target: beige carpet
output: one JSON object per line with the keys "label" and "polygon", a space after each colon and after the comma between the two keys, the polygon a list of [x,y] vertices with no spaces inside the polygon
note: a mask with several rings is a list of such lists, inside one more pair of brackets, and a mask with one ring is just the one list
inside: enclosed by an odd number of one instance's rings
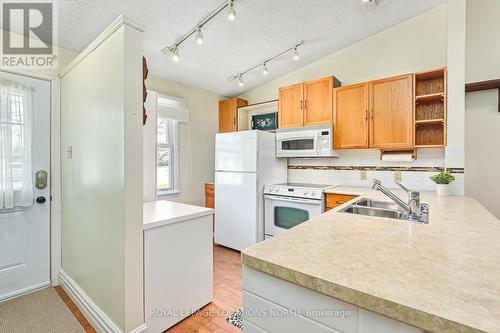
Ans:
{"label": "beige carpet", "polygon": [[53,288],[49,287],[39,291],[7,301],[0,304],[0,333],[86,333],[82,327]]}

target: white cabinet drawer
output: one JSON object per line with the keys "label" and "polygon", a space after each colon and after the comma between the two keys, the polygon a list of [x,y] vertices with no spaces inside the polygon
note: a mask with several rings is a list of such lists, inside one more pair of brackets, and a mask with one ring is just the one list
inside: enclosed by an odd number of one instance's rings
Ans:
{"label": "white cabinet drawer", "polygon": [[340,333],[340,332],[326,326],[310,319],[297,314],[291,314],[290,310],[268,301],[251,293],[243,291],[243,307],[245,310],[243,316],[244,319],[271,333],[321,333]]}
{"label": "white cabinet drawer", "polygon": [[266,331],[259,327],[245,320],[243,320],[243,333],[268,333],[270,332]]}
{"label": "white cabinet drawer", "polygon": [[261,296],[285,308],[290,309],[307,310],[311,309],[318,310],[311,313],[304,313],[304,317],[307,317],[315,321],[345,333],[358,333],[358,307],[353,305],[313,291],[258,271],[243,266],[243,289],[255,295]]}

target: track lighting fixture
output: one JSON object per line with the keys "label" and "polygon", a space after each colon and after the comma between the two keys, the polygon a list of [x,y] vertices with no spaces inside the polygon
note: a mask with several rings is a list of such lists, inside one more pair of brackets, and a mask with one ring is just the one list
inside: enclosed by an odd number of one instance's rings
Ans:
{"label": "track lighting fixture", "polygon": [[262,65],[262,71],[263,75],[268,75],[269,73],[268,69],[266,65],[266,63],[265,61]]}
{"label": "track lighting fixture", "polygon": [[366,10],[372,9],[373,8],[377,6],[378,6],[378,0],[362,0],[362,8]]}
{"label": "track lighting fixture", "polygon": [[172,60],[175,62],[179,62],[180,58],[179,51],[178,52],[178,48],[176,45],[175,47],[171,49],[172,55]]}
{"label": "track lighting fixture", "polygon": [[229,3],[228,19],[231,21],[234,21],[236,18],[236,10],[235,12],[234,7],[233,0],[230,0]]}
{"label": "track lighting fixture", "polygon": [[171,54],[173,62],[178,62],[180,59],[179,52],[179,48],[182,43],[192,35],[195,33],[196,43],[200,45],[204,43],[202,28],[211,20],[220,13],[225,12],[226,8],[227,10],[228,19],[232,21],[236,20],[236,12],[234,8],[234,0],[227,0],[212,11],[193,28],[186,33],[172,44],[162,49],[162,52],[164,55]]}
{"label": "track lighting fixture", "polygon": [[204,40],[203,39],[203,35],[200,27],[198,27],[196,33],[196,40],[197,44],[203,44]]}
{"label": "track lighting fixture", "polygon": [[242,87],[244,84],[243,79],[243,75],[257,68],[261,67],[263,75],[269,75],[268,64],[269,62],[290,51],[294,50],[294,55],[293,57],[295,61],[299,59],[298,49],[305,41],[300,41],[292,46],[270,57],[256,65],[238,74],[228,77],[229,81],[237,80],[239,86]]}

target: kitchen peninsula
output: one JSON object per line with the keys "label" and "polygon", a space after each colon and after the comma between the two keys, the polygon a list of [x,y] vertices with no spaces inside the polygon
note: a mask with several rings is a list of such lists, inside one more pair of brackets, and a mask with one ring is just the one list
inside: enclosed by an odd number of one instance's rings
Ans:
{"label": "kitchen peninsula", "polygon": [[[337,332],[323,328],[341,329],[345,332],[378,332],[376,325],[400,332],[497,332],[500,325],[500,240],[500,222],[472,197],[438,197],[434,192],[421,192],[421,201],[430,205],[430,224],[418,224],[400,220],[363,216],[340,212],[347,205],[362,198],[391,201],[381,193],[370,189],[340,186],[326,191],[330,193],[357,196],[354,199],[284,233],[245,250],[242,255],[244,267],[244,308],[272,306],[294,309],[333,307],[350,310],[350,319],[302,316],[292,318],[274,318],[244,317],[249,326],[256,325],[269,331],[279,322],[280,327],[299,326],[304,322],[311,332]],[[265,305],[256,301],[260,293],[267,293]],[[282,295],[281,290],[295,296],[301,295],[300,301]],[[371,330],[362,325],[371,322]],[[403,191],[396,191],[400,196],[404,197]]]}

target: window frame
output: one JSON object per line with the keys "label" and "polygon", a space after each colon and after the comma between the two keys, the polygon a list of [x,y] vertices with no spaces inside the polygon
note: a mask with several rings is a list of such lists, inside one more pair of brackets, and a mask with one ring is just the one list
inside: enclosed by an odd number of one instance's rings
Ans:
{"label": "window frame", "polygon": [[[178,131],[179,123],[177,120],[164,117],[157,115],[157,119],[155,129],[155,190],[156,198],[174,196],[180,194],[179,185],[179,155],[178,151],[179,143]],[[170,189],[164,190],[158,188],[158,153],[160,149],[164,149],[166,148],[171,150],[169,169],[170,181],[172,185]],[[158,126],[160,119],[167,120],[167,125],[170,127],[168,131],[170,135],[169,140],[171,142],[166,144],[158,142]]]}

